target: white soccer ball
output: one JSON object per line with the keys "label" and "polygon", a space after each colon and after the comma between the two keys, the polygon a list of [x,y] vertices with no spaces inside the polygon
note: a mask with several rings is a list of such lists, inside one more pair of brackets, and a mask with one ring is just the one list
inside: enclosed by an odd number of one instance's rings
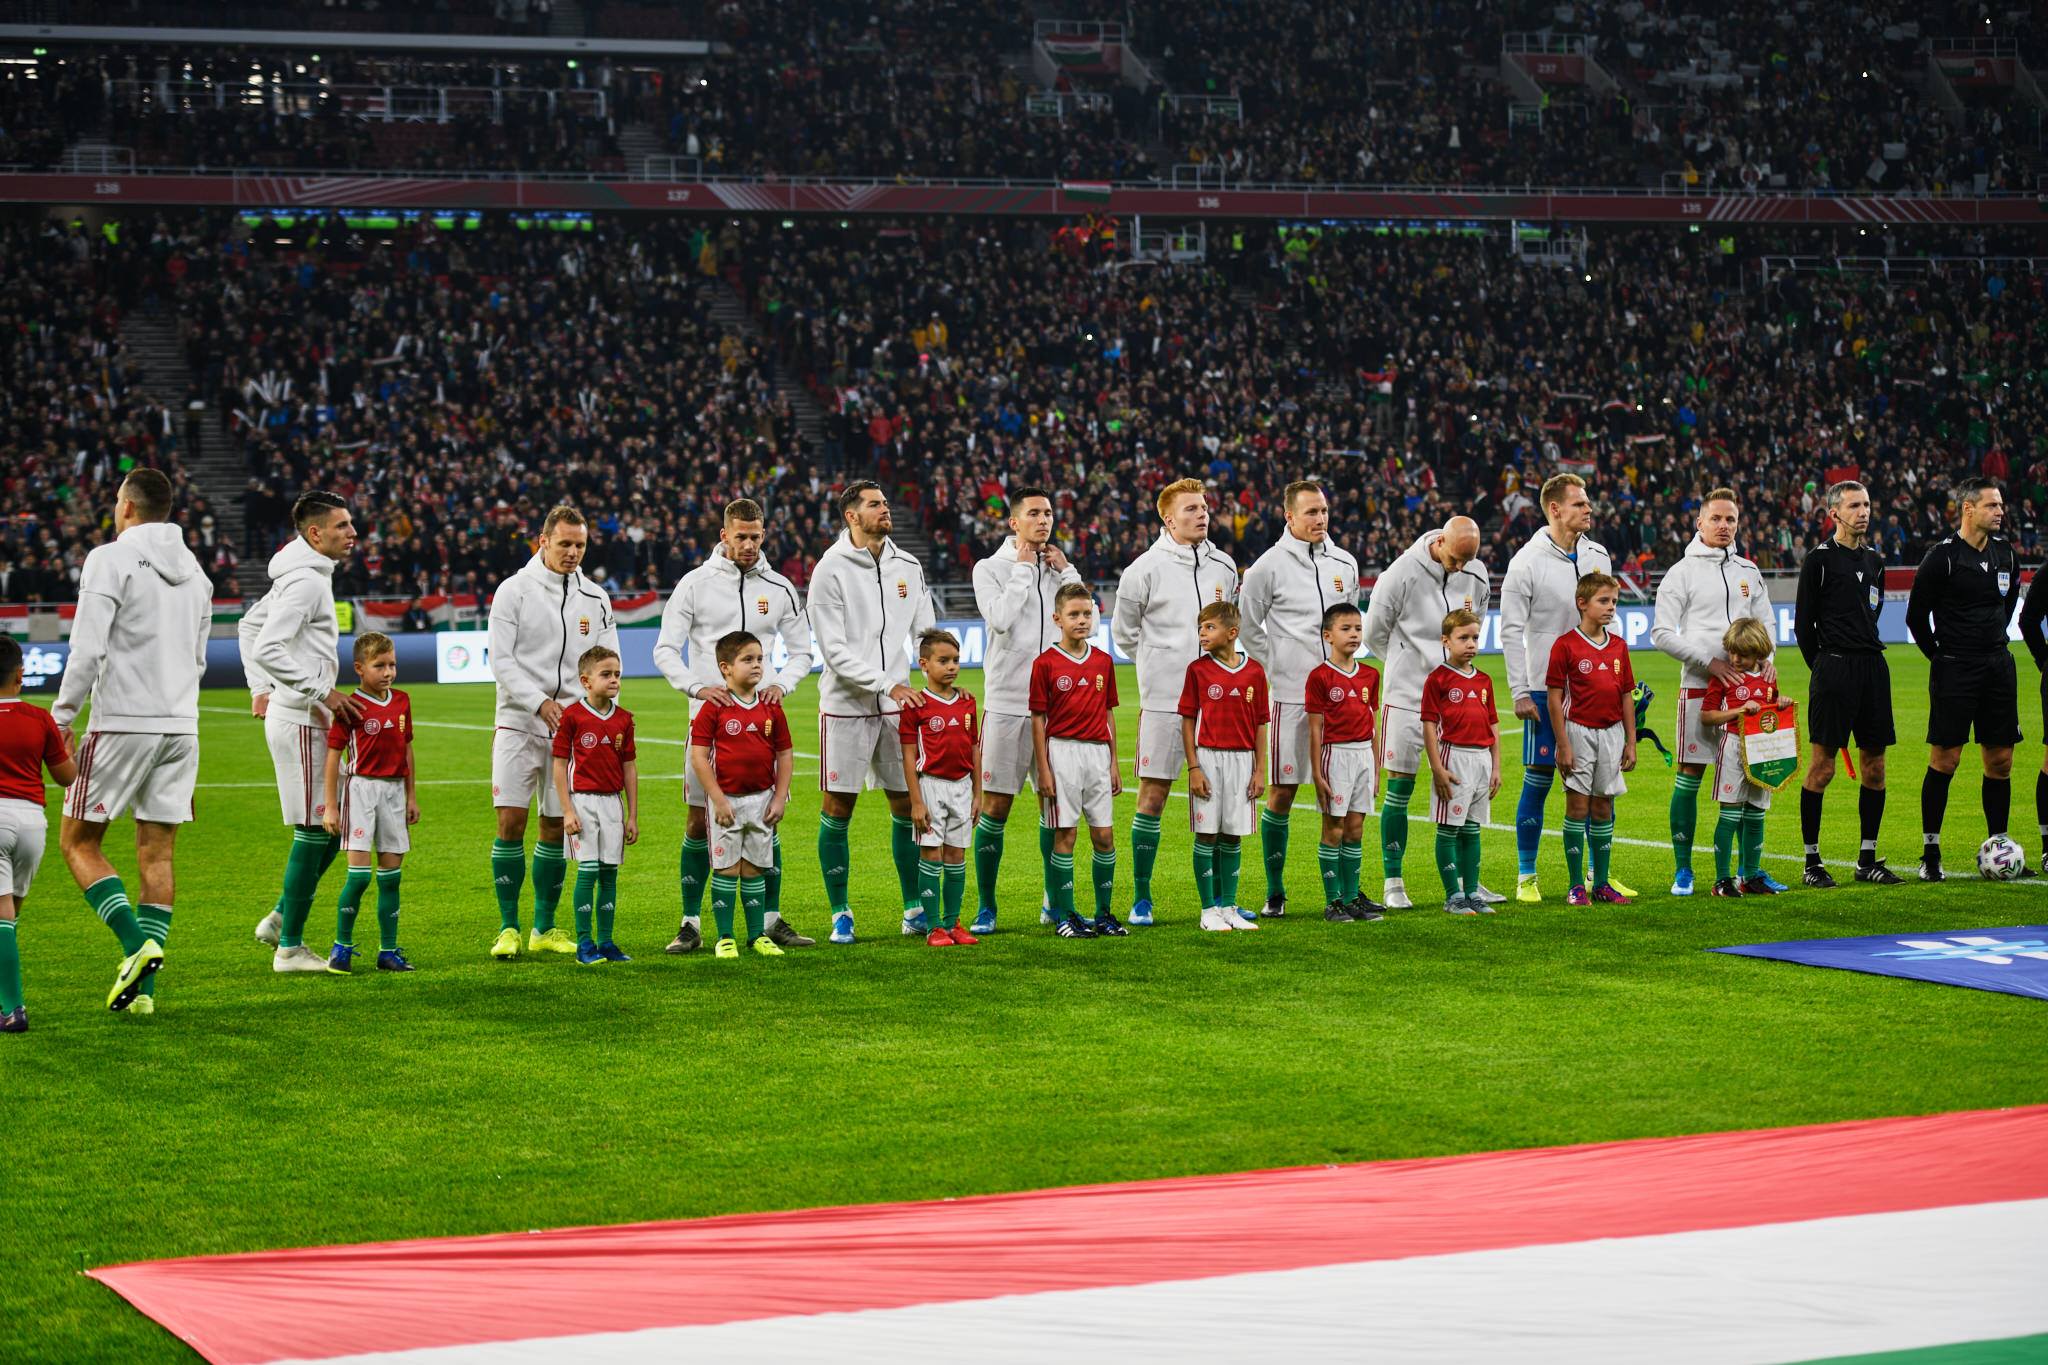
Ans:
{"label": "white soccer ball", "polygon": [[2026,865],[2026,855],[2019,845],[2006,835],[1990,837],[1981,844],[1977,854],[1978,869],[1984,878],[1995,881],[2007,881],[2019,876]]}

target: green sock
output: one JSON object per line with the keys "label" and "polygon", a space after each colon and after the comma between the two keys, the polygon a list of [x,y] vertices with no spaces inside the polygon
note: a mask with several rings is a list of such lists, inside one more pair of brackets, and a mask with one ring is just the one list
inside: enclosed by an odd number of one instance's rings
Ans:
{"label": "green sock", "polygon": [[[172,907],[160,904],[144,903],[136,909],[137,923],[145,938],[156,940],[160,948],[168,950],[168,935],[173,915]],[[154,973],[144,978],[139,993],[154,998],[155,989],[160,973]]]}
{"label": "green sock", "polygon": [[701,918],[702,904],[706,881],[709,875],[708,838],[694,838],[686,836],[682,843],[679,858],[679,887],[683,920],[696,921]]}
{"label": "green sock", "polygon": [[819,832],[817,842],[817,855],[831,914],[848,913],[847,891],[850,859],[847,820],[822,814],[819,818]]}
{"label": "green sock", "polygon": [[379,869],[374,876],[378,893],[376,909],[379,929],[380,951],[394,952],[399,950],[399,917],[400,913],[402,868]]}
{"label": "green sock", "polygon": [[1340,893],[1348,900],[1359,895],[1363,853],[1363,845],[1361,841],[1346,841],[1340,845]]}
{"label": "green sock", "polygon": [[712,903],[718,938],[733,938],[734,904],[738,893],[739,879],[733,875],[714,871],[710,882]]}
{"label": "green sock", "polygon": [[977,818],[974,828],[973,854],[979,909],[991,912],[996,909],[996,891],[1004,845],[1005,826],[986,814]]}
{"label": "green sock", "polygon": [[1584,868],[1587,825],[1585,820],[1567,817],[1562,826],[1563,841],[1568,871],[1568,886],[1575,888],[1584,886]]}
{"label": "green sock", "polygon": [[1481,857],[1480,827],[1476,821],[1467,821],[1458,834],[1458,859],[1460,875],[1468,894],[1476,894],[1481,883],[1479,874]]}
{"label": "green sock", "polygon": [[1342,858],[1341,845],[1319,844],[1317,854],[1319,870],[1323,884],[1326,904],[1335,903],[1344,899],[1342,876]]}
{"label": "green sock", "polygon": [[1161,841],[1161,822],[1159,816],[1140,814],[1133,815],[1130,834],[1133,856],[1134,900],[1139,903],[1149,903],[1152,898],[1152,876]]}
{"label": "green sock", "polygon": [[1737,875],[1738,844],[1741,838],[1743,822],[1742,806],[1738,804],[1722,803],[1714,834],[1716,880],[1729,880]]}
{"label": "green sock", "polygon": [[340,840],[323,829],[297,826],[287,863],[284,885],[284,919],[279,942],[281,948],[302,946],[304,930],[322,873],[331,862]]}
{"label": "green sock", "polygon": [[1092,865],[1096,919],[1112,914],[1117,856],[1113,849],[1107,852],[1095,851],[1092,857]]}
{"label": "green sock", "polygon": [[966,863],[945,863],[943,877],[943,904],[944,926],[950,929],[958,926],[966,885]]}
{"label": "green sock", "polygon": [[919,881],[919,900],[928,930],[935,930],[943,925],[943,889],[944,877],[942,864],[938,861],[921,859],[918,867]]}
{"label": "green sock", "polygon": [[[595,941],[593,937],[596,899],[601,865],[598,861],[579,861],[573,896],[573,912],[576,933],[579,945],[594,945]],[[536,930],[538,927],[538,908],[536,908]]]}
{"label": "green sock", "polygon": [[491,865],[493,881],[501,917],[501,929],[518,930],[520,925],[520,896],[525,878],[524,844],[515,840],[494,839],[491,851]]}
{"label": "green sock", "polygon": [[0,919],[0,1014],[10,1013],[23,1006],[23,992],[17,936],[17,921],[11,919]]}
{"label": "green sock", "polygon": [[567,875],[567,863],[564,843],[538,842],[534,845],[532,871],[533,905],[533,927],[536,932],[547,933],[555,928],[561,895]]}
{"label": "green sock", "polygon": [[1745,805],[1742,809],[1742,871],[1745,879],[1762,876],[1761,862],[1764,838],[1766,811],[1761,808]]}
{"label": "green sock", "polygon": [[347,867],[345,879],[337,907],[337,924],[335,940],[337,944],[354,946],[354,930],[363,898],[374,878],[374,869],[369,866],[357,866],[352,864]]}
{"label": "green sock", "polygon": [[1593,886],[1609,885],[1614,820],[1610,817],[1604,821],[1591,823],[1587,827],[1588,841],[1590,846]]}
{"label": "green sock", "polygon": [[779,920],[780,914],[783,862],[782,847],[778,828],[771,831],[771,864],[763,873],[764,890],[763,894],[764,914],[768,923],[772,924]]}
{"label": "green sock", "polygon": [[1285,875],[1290,825],[1290,816],[1262,809],[1259,823],[1267,888],[1266,893],[1269,900],[1285,896]]}
{"label": "green sock", "polygon": [[1447,896],[1454,898],[1462,896],[1463,891],[1458,856],[1458,827],[1440,825],[1436,827],[1435,844],[1436,861]]}
{"label": "green sock", "polygon": [[921,859],[914,827],[907,818],[891,816],[891,849],[899,881],[900,902],[906,915],[920,914],[919,869]]}
{"label": "green sock", "polygon": [[1234,837],[1218,837],[1216,848],[1215,861],[1215,887],[1216,903],[1221,906],[1236,906],[1241,857],[1241,843]]}
{"label": "green sock", "polygon": [[1197,839],[1194,845],[1193,856],[1194,875],[1201,909],[1207,910],[1216,907],[1215,876],[1216,846],[1214,842]]}
{"label": "green sock", "polygon": [[1041,820],[1038,833],[1038,838],[1044,884],[1049,885],[1052,878],[1051,858],[1056,832],[1054,828]]}
{"label": "green sock", "polygon": [[110,875],[88,886],[83,893],[88,904],[98,916],[115,934],[121,945],[124,956],[133,954],[145,941],[118,875]]}
{"label": "green sock", "polygon": [[1053,853],[1050,858],[1052,873],[1048,888],[1051,911],[1056,921],[1074,913],[1075,890],[1074,885],[1074,861],[1071,854]]}
{"label": "green sock", "polygon": [[613,943],[616,911],[618,864],[601,864],[596,906],[596,941],[601,944]]}
{"label": "green sock", "polygon": [[765,876],[757,875],[740,879],[738,889],[749,942],[762,938],[765,934],[766,912],[765,898],[766,894]]}
{"label": "green sock", "polygon": [[1411,776],[1389,776],[1380,817],[1384,875],[1388,878],[1401,878],[1407,834],[1408,810],[1417,779]]}
{"label": "green sock", "polygon": [[1693,847],[1696,831],[1698,794],[1703,775],[1680,772],[1674,776],[1669,811],[1669,828],[1676,868],[1681,871],[1691,870]]}

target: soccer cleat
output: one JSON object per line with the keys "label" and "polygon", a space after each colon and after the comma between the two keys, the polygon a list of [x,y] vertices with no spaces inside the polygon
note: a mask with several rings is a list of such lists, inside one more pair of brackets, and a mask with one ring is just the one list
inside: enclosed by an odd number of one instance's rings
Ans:
{"label": "soccer cleat", "polygon": [[1946,880],[1946,875],[1941,866],[1939,858],[1922,858],[1918,875],[1920,881],[1930,883],[1938,883]]}
{"label": "soccer cleat", "polygon": [[752,940],[751,946],[753,951],[758,955],[770,957],[786,955],[783,949],[764,933]]}
{"label": "soccer cleat", "polygon": [[1200,928],[1205,931],[1216,932],[1228,932],[1236,927],[1218,906],[1202,910],[1200,918]]}
{"label": "soccer cleat", "polygon": [[1591,899],[1587,890],[1583,885],[1575,885],[1569,889],[1566,899],[1567,906],[1583,907],[1591,904]]}
{"label": "soccer cleat", "polygon": [[1770,894],[1782,894],[1790,890],[1789,886],[1779,881],[1766,872],[1759,871],[1758,878],[1769,887]]}
{"label": "soccer cleat", "polygon": [[1091,928],[1098,937],[1120,937],[1129,936],[1129,930],[1110,912],[1104,911],[1091,922]]}
{"label": "soccer cleat", "polygon": [[376,970],[386,972],[411,972],[417,970],[405,957],[399,949],[379,951],[376,961]]}
{"label": "soccer cleat", "polygon": [[1461,893],[1448,898],[1444,907],[1447,913],[1459,916],[1465,916],[1476,915],[1479,911],[1470,897]]}
{"label": "soccer cleat", "polygon": [[496,959],[507,960],[518,957],[521,947],[521,936],[517,927],[502,929],[490,950],[490,955]]}
{"label": "soccer cleat", "polygon": [[1740,883],[1735,879],[1731,877],[1717,880],[1712,889],[1712,896],[1720,898],[1740,898],[1745,894]]}
{"label": "soccer cleat", "polygon": [[1068,914],[1061,919],[1055,927],[1055,933],[1061,938],[1092,938],[1096,936],[1094,930],[1076,914]]}
{"label": "soccer cleat", "polygon": [[1760,874],[1753,877],[1745,878],[1741,884],[1744,896],[1775,896],[1779,893],[1770,879]]}
{"label": "soccer cleat", "polygon": [[28,1018],[24,1006],[0,1015],[0,1033],[22,1033],[28,1030]]}
{"label": "soccer cleat", "polygon": [[155,1003],[153,997],[147,994],[138,994],[130,1004],[126,1012],[131,1017],[144,1017],[153,1016],[155,1009]]}
{"label": "soccer cleat", "polygon": [[1804,867],[1802,879],[1805,886],[1814,889],[1837,889],[1838,883],[1824,866],[1815,864]]}
{"label": "soccer cleat", "polygon": [[924,936],[933,931],[929,925],[925,913],[921,910],[914,914],[905,912],[901,924],[901,933],[905,936]]}
{"label": "soccer cleat", "polygon": [[855,942],[854,921],[851,913],[841,913],[833,917],[830,941],[836,944],[851,944]]}
{"label": "soccer cleat", "polygon": [[1467,898],[1469,904],[1480,914],[1492,915],[1496,913],[1495,906],[1482,899],[1476,894],[1470,894]]}
{"label": "soccer cleat", "polygon": [[767,935],[779,948],[788,949],[815,946],[816,940],[800,933],[778,916],[767,928]]}
{"label": "soccer cleat", "polygon": [[1051,925],[1055,923],[1052,911],[1048,899],[1042,899],[1039,914],[1041,925]]}
{"label": "soccer cleat", "polygon": [[586,941],[578,944],[575,955],[577,963],[581,965],[602,965],[608,960],[595,943]]}
{"label": "soccer cleat", "polygon": [[1348,903],[1340,900],[1327,903],[1323,915],[1326,922],[1335,923],[1345,923],[1352,922],[1354,918]]}
{"label": "soccer cleat", "polygon": [[1257,930],[1261,927],[1254,917],[1246,915],[1242,909],[1236,906],[1221,907],[1224,913],[1232,922],[1232,928],[1236,930]]}
{"label": "soccer cleat", "polygon": [[259,943],[275,949],[281,937],[282,916],[274,910],[260,920],[254,931],[255,940]]}
{"label": "soccer cleat", "polygon": [[1891,871],[1883,859],[1878,859],[1869,864],[1859,863],[1855,871],[1854,879],[1859,882],[1882,885],[1903,885],[1904,879]]}
{"label": "soccer cleat", "polygon": [[1347,906],[1351,919],[1355,922],[1369,922],[1380,921],[1385,918],[1385,907],[1372,900],[1361,891],[1350,900]]}
{"label": "soccer cleat", "polygon": [[1476,901],[1483,905],[1496,905],[1504,902],[1508,899],[1505,895],[1493,891],[1481,883],[1473,893],[1469,893],[1468,898]]}
{"label": "soccer cleat", "polygon": [[1695,879],[1693,870],[1689,868],[1676,870],[1669,894],[1675,897],[1689,897],[1695,894]]}
{"label": "soccer cleat", "polygon": [[325,969],[330,973],[346,975],[352,973],[352,963],[355,952],[353,945],[337,943],[331,946]]}
{"label": "soccer cleat", "polygon": [[993,934],[996,930],[996,918],[997,912],[994,907],[982,907],[978,912],[972,924],[972,933],[978,936]]}
{"label": "soccer cleat", "polygon": [[1636,899],[1639,893],[1613,878],[1611,874],[1605,885],[1613,890],[1626,900]]}
{"label": "soccer cleat", "polygon": [[1284,893],[1277,896],[1269,897],[1260,913],[1260,917],[1267,918],[1284,918],[1286,913],[1286,897]]}
{"label": "soccer cleat", "polygon": [[328,969],[328,959],[301,945],[289,948],[281,947],[273,953],[273,971],[277,973],[326,973]]}
{"label": "soccer cleat", "polygon": [[1592,889],[1591,898],[1595,903],[1608,904],[1631,904],[1631,896],[1609,881]]}
{"label": "soccer cleat", "polygon": [[686,921],[680,925],[677,935],[664,950],[668,955],[683,955],[697,950],[702,944],[702,936],[699,927]]}
{"label": "soccer cleat", "polygon": [[530,930],[526,950],[536,953],[548,952],[566,955],[580,955],[578,942],[564,929],[558,926],[545,932]]}
{"label": "soccer cleat", "polygon": [[1382,901],[1387,909],[1406,909],[1413,908],[1413,903],[1406,890],[1403,878],[1391,877],[1384,880]]}
{"label": "soccer cleat", "polygon": [[598,945],[598,951],[605,961],[611,963],[624,963],[631,962],[632,958],[621,950],[615,942],[608,940]]}
{"label": "soccer cleat", "polygon": [[737,960],[739,953],[738,947],[734,939],[727,937],[721,937],[716,942],[713,949],[715,959]]}
{"label": "soccer cleat", "polygon": [[928,932],[925,940],[929,946],[939,947],[944,946],[954,946],[954,939],[948,931],[942,927]]}
{"label": "soccer cleat", "polygon": [[1132,926],[1143,927],[1152,926],[1154,923],[1152,902],[1148,899],[1135,902],[1127,918],[1127,922]]}
{"label": "soccer cleat", "polygon": [[1541,903],[1542,898],[1539,883],[1538,874],[1534,873],[1518,874],[1515,898],[1518,903],[1532,904]]}
{"label": "soccer cleat", "polygon": [[948,927],[948,931],[956,945],[969,946],[977,944],[979,941],[975,934],[968,929],[958,925]]}

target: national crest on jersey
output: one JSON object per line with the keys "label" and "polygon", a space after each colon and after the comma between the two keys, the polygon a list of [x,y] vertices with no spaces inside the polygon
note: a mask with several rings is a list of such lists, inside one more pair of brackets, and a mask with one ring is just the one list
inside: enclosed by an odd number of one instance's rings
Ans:
{"label": "national crest on jersey", "polygon": [[756,699],[752,704],[710,702],[703,706],[690,724],[690,744],[707,748],[719,787],[729,796],[772,790],[777,760],[779,753],[792,747],[784,714],[778,704]]}
{"label": "national crest on jersey", "polygon": [[590,634],[591,620],[587,615],[578,617],[578,633],[582,636],[587,636]]}
{"label": "national crest on jersey", "polygon": [[916,748],[916,772],[936,779],[955,780],[971,777],[974,769],[974,751],[978,728],[976,698],[960,689],[950,698],[942,698],[925,688],[923,705],[915,708],[906,707],[898,713],[899,742]]}
{"label": "national crest on jersey", "polygon": [[1349,675],[1326,661],[1312,670],[1305,686],[1304,711],[1323,716],[1323,741],[1326,745],[1368,742],[1373,737],[1381,677],[1373,666],[1360,662]]}
{"label": "national crest on jersey", "polygon": [[1483,748],[1490,747],[1495,741],[1497,721],[1490,677],[1475,670],[1466,672],[1439,663],[1425,679],[1420,708],[1420,720],[1437,725],[1440,742],[1453,746]]}
{"label": "national crest on jersey", "polygon": [[1574,724],[1598,730],[1621,723],[1625,715],[1633,715],[1633,704],[1628,695],[1636,686],[1626,642],[1613,629],[1606,632],[1604,640],[1597,644],[1576,627],[1560,636],[1553,645],[1545,680],[1546,688],[1563,691],[1566,715]]}
{"label": "national crest on jersey", "polygon": [[1205,653],[1189,664],[1177,713],[1196,720],[1196,742],[1199,747],[1230,750],[1253,750],[1259,726],[1268,721],[1262,702],[1265,680],[1263,668],[1248,655],[1240,654],[1236,667],[1223,664]]}
{"label": "national crest on jersey", "polygon": [[[1702,711],[1740,710],[1747,702],[1754,701],[1767,708],[1775,704],[1779,695],[1776,680],[1762,672],[1742,673],[1733,683],[1711,680],[1699,705]],[[1740,721],[1731,721],[1726,724],[1731,733],[1737,730]]]}
{"label": "national crest on jersey", "polygon": [[756,598],[755,608],[757,615],[766,616],[770,609],[770,600],[766,595]]}
{"label": "national crest on jersey", "polygon": [[1048,736],[1107,744],[1109,740],[1109,713],[1118,703],[1113,664],[1107,652],[1091,646],[1079,659],[1057,644],[1043,651],[1032,663],[1027,702],[1033,715],[1045,715]]}
{"label": "national crest on jersey", "polygon": [[407,693],[393,688],[381,702],[360,688],[355,694],[362,706],[354,723],[336,719],[329,728],[328,748],[345,751],[347,772],[356,776],[391,779],[404,777],[410,727],[410,699]]}
{"label": "national crest on jersey", "polygon": [[581,699],[564,708],[550,748],[554,756],[569,759],[572,791],[605,794],[621,792],[624,786],[623,765],[636,759],[632,714],[615,703],[607,713],[599,714]]}

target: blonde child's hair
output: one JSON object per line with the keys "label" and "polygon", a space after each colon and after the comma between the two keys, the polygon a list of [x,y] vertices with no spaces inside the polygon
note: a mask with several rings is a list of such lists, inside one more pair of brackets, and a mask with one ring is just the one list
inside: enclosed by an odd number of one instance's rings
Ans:
{"label": "blonde child's hair", "polygon": [[1241,625],[1240,612],[1236,605],[1228,602],[1217,601],[1204,605],[1198,613],[1198,624],[1214,621],[1220,622],[1225,628],[1236,629]]}
{"label": "blonde child's hair", "polygon": [[1474,611],[1463,608],[1451,610],[1442,620],[1441,638],[1446,639],[1450,638],[1456,630],[1464,626],[1476,626],[1480,624],[1480,618]]}
{"label": "blonde child's hair", "polygon": [[1603,590],[1618,589],[1620,585],[1617,578],[1602,572],[1593,572],[1579,578],[1575,593],[1575,601],[1582,606]]}
{"label": "blonde child's hair", "polygon": [[1774,651],[1774,642],[1770,631],[1759,621],[1751,617],[1744,617],[1732,622],[1723,636],[1723,648],[1731,659],[1738,657],[1762,661],[1770,658]]}

